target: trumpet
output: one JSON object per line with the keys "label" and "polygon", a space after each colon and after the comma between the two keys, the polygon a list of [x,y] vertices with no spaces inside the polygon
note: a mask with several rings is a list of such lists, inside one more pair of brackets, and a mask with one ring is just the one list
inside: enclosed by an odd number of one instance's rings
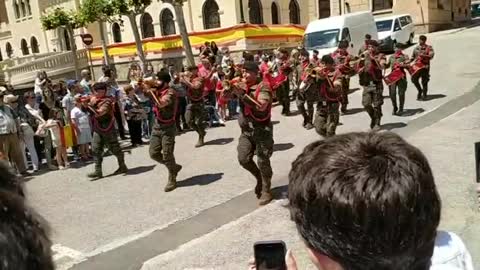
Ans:
{"label": "trumpet", "polygon": [[244,82],[243,78],[239,77],[237,77],[231,80],[225,80],[222,82],[222,86],[224,90],[224,94],[226,95],[230,95],[235,92],[235,89],[240,89],[244,91],[245,91],[247,87],[245,82]]}

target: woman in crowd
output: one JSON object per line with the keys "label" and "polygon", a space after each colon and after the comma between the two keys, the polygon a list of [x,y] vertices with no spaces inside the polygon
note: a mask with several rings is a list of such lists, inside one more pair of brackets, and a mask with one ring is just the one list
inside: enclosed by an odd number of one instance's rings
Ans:
{"label": "woman in crowd", "polygon": [[34,88],[34,92],[36,99],[36,104],[39,105],[42,101],[43,90],[45,89],[47,85],[49,80],[48,81],[47,75],[45,71],[38,71],[37,74],[37,76],[35,80]]}
{"label": "woman in crowd", "polygon": [[33,170],[36,173],[39,169],[39,160],[35,146],[34,139],[35,131],[38,127],[38,123],[34,116],[32,116],[24,106],[19,106],[18,101],[18,97],[11,94],[4,97],[4,102],[12,108],[15,113],[19,116],[21,133],[21,138],[20,143],[25,162],[25,167],[28,168],[28,164],[25,149],[29,149],[28,150],[32,164]]}
{"label": "woman in crowd", "polygon": [[90,153],[89,146],[92,141],[92,134],[89,115],[83,110],[82,96],[77,94],[75,97],[75,107],[72,109],[70,117],[75,131],[80,154],[82,160],[85,161],[89,160],[91,158]]}
{"label": "woman in crowd", "polygon": [[53,148],[55,148],[56,152],[56,159],[60,170],[64,169],[69,167],[69,164],[67,156],[66,148],[63,144],[62,140],[63,130],[64,125],[63,124],[63,120],[62,111],[57,108],[50,111],[49,119],[47,120],[46,124],[40,127],[44,129],[48,129],[50,134]]}
{"label": "woman in crowd", "polygon": [[125,100],[125,109],[128,127],[130,134],[130,138],[133,148],[144,143],[142,139],[142,121],[146,118],[146,114],[140,102],[135,95],[134,88],[129,85],[124,88],[124,90],[127,96]]}

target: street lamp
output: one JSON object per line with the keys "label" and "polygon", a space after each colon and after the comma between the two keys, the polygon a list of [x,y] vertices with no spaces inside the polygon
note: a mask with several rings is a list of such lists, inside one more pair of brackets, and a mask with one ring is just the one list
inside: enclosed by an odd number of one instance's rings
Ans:
{"label": "street lamp", "polygon": [[240,0],[240,14],[241,18],[240,19],[240,23],[242,24],[246,23],[244,13],[243,4],[243,0]]}

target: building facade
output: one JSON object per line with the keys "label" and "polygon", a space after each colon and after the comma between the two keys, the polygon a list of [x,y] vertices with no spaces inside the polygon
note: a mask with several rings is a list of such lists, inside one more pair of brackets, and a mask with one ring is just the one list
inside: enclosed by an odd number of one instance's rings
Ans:
{"label": "building facade", "polygon": [[[310,21],[321,18],[358,11],[370,11],[379,15],[392,13],[397,14],[410,13],[414,20],[419,32],[428,32],[450,27],[455,24],[470,20],[470,10],[471,0],[186,0],[183,9],[188,32],[200,32],[213,29],[226,28],[243,23],[272,25],[281,24],[292,24],[305,26]],[[40,17],[49,9],[59,6],[75,10],[79,8],[82,0],[5,0],[0,2],[0,59],[4,60],[10,58],[29,56],[39,54],[45,54],[71,50],[71,45],[68,41],[68,35],[64,29],[58,29],[54,31],[44,31],[41,26]],[[179,29],[176,16],[172,5],[169,0],[153,1],[143,15],[137,17],[137,23],[142,39],[157,38],[179,34]],[[133,33],[127,18],[123,18],[120,21],[103,25],[109,44],[120,44],[134,41]],[[78,35],[87,32],[94,36],[94,45],[100,45],[99,24],[94,24],[75,31],[75,38],[78,49],[84,47]]]}

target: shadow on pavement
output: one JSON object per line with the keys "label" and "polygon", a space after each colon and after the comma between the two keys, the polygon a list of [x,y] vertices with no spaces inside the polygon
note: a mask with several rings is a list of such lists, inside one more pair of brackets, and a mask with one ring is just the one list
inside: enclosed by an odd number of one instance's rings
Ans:
{"label": "shadow on pavement", "polygon": [[157,166],[155,165],[150,165],[148,166],[141,166],[129,169],[129,171],[125,174],[128,175],[136,175],[141,174],[152,170]]}
{"label": "shadow on pavement", "polygon": [[425,112],[426,111],[422,108],[418,108],[416,109],[405,109],[401,115],[398,116],[402,117],[408,117]]}
{"label": "shadow on pavement", "polygon": [[205,142],[205,145],[225,145],[230,143],[234,141],[234,138],[219,138],[221,139],[210,140],[212,141]]}
{"label": "shadow on pavement", "polygon": [[397,122],[395,123],[389,123],[382,125],[381,129],[384,130],[390,131],[396,129],[402,128],[407,126],[407,124],[402,122]]}
{"label": "shadow on pavement", "polygon": [[288,185],[285,185],[281,186],[273,187],[272,192],[274,199],[278,200],[288,198]]}
{"label": "shadow on pavement", "polygon": [[426,100],[427,101],[433,100],[437,99],[444,98],[447,96],[443,94],[435,94],[433,95],[427,95]]}
{"label": "shadow on pavement", "polygon": [[276,125],[280,123],[280,121],[271,121],[272,125]]}
{"label": "shadow on pavement", "polygon": [[351,109],[347,109],[349,110],[343,115],[352,115],[366,111],[363,109],[365,108],[355,108]]}
{"label": "shadow on pavement", "polygon": [[285,151],[290,149],[294,147],[294,144],[290,143],[285,143],[283,144],[275,144],[273,147],[273,151],[276,152],[281,151]]}
{"label": "shadow on pavement", "polygon": [[216,173],[214,174],[205,174],[191,177],[185,180],[177,182],[177,187],[186,187],[198,185],[202,186],[210,184],[219,180],[223,177],[224,173]]}
{"label": "shadow on pavement", "polygon": [[301,112],[298,110],[297,110],[293,112],[290,112],[288,116],[283,116],[286,117],[292,117],[296,116],[301,115]]}
{"label": "shadow on pavement", "polygon": [[361,89],[357,87],[358,88],[353,88],[348,90],[348,93],[349,95],[355,93],[357,91],[361,90]]}

